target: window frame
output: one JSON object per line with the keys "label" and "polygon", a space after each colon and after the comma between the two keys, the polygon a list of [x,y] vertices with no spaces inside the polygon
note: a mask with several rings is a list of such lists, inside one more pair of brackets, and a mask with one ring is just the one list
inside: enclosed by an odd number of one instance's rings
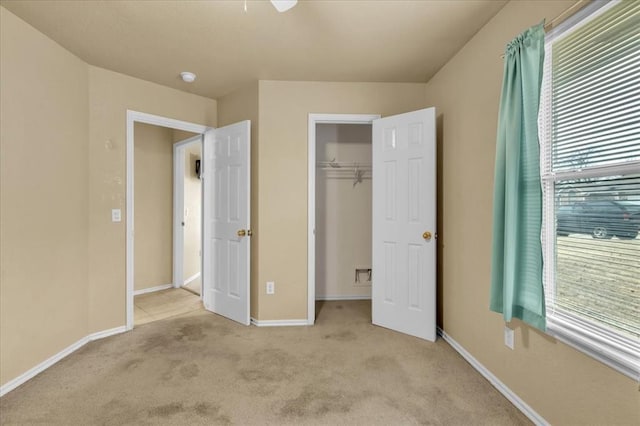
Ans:
{"label": "window frame", "polygon": [[551,75],[553,44],[578,28],[594,19],[618,4],[620,0],[611,2],[595,1],[587,6],[547,34],[545,38],[545,56],[539,115],[541,182],[543,197],[543,220],[541,236],[544,262],[543,278],[545,291],[547,334],[592,357],[633,379],[640,381],[640,339],[635,339],[625,336],[596,323],[558,309],[555,305],[556,283],[556,253],[555,182],[579,178],[593,178],[606,176],[636,174],[640,173],[640,161],[608,166],[593,166],[577,171],[554,172],[552,168],[552,155],[553,145],[551,128],[552,122],[551,117],[552,105],[551,84],[547,82]]}

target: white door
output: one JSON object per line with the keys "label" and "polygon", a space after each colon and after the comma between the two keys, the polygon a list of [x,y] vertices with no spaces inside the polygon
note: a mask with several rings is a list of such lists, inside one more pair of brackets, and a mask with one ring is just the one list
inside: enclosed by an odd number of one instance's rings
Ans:
{"label": "white door", "polygon": [[373,120],[373,236],[372,316],[374,324],[432,341],[436,339],[436,162],[435,135],[435,107],[404,114]]}
{"label": "white door", "polygon": [[250,209],[250,120],[207,131],[204,136],[203,157],[203,249],[202,258],[204,307],[211,311],[243,324],[249,325],[249,299]]}

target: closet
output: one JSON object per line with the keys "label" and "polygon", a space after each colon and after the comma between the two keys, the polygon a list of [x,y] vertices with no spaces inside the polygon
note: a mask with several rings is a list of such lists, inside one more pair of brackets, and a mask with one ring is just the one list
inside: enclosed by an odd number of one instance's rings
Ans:
{"label": "closet", "polygon": [[315,226],[315,278],[316,300],[351,300],[371,298],[372,256],[371,230],[372,226],[372,129],[371,124],[356,124],[318,123],[316,127],[316,175],[315,208],[316,219]]}

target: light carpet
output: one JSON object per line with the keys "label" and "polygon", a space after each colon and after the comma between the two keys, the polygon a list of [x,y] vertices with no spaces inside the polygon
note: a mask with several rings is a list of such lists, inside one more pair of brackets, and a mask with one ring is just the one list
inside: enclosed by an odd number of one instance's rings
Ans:
{"label": "light carpet", "polygon": [[371,325],[370,301],[319,302],[317,324],[312,327],[246,327],[205,311],[201,311],[140,326],[130,332],[90,343],[23,385],[0,399],[0,424],[125,425],[165,424],[180,425],[216,424],[263,425],[528,425],[528,419],[496,390],[442,339],[432,343]]}

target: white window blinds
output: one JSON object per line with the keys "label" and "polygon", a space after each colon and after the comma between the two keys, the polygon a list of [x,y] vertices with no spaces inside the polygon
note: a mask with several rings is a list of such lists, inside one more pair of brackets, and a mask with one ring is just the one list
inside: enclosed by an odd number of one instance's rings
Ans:
{"label": "white window blinds", "polygon": [[574,170],[635,160],[640,160],[640,63],[640,2],[625,1],[585,25],[553,43],[552,53],[553,135],[553,171]]}

